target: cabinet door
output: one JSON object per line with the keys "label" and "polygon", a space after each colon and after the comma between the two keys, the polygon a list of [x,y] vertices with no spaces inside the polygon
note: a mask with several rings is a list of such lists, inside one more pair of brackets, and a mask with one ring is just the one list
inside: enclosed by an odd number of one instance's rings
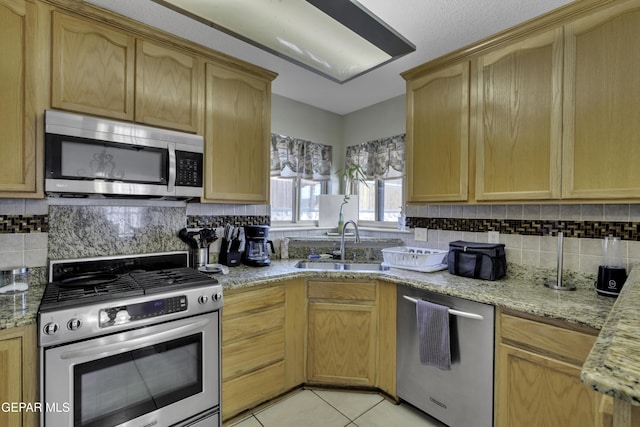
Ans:
{"label": "cabinet door", "polygon": [[366,386],[374,386],[376,378],[376,326],[377,322],[375,306],[362,305],[317,303],[311,302],[308,309],[308,345],[307,378],[309,382]]}
{"label": "cabinet door", "polygon": [[36,30],[36,7],[33,3],[20,0],[0,0],[0,25],[2,29],[2,37],[0,37],[0,54],[2,58],[2,72],[0,80],[0,127],[2,131],[0,165],[0,197],[34,197],[39,188],[37,177],[40,176],[39,169],[36,131],[35,78],[35,69],[34,58],[36,54],[35,34]]}
{"label": "cabinet door", "polygon": [[[38,387],[38,365],[36,329],[36,325],[0,330],[0,402],[12,404],[24,403],[32,405],[38,401],[37,391]],[[0,410],[0,426],[30,427],[37,425],[39,413],[35,411],[10,411]]]}
{"label": "cabinet door", "polygon": [[184,54],[168,47],[141,40],[137,40],[136,50],[136,101],[135,118],[137,122],[196,133],[200,131],[200,117],[203,110],[203,98],[201,89],[204,72],[203,61],[196,57]]}
{"label": "cabinet door", "polygon": [[563,145],[563,198],[590,198],[603,199],[640,197],[640,102],[640,54],[640,0],[614,2],[614,6],[575,21],[565,26],[565,75]]}
{"label": "cabinet door", "polygon": [[431,74],[407,82],[407,145],[406,149],[407,183],[407,202],[448,201],[465,201],[468,197],[469,94],[469,63],[465,62]]}
{"label": "cabinet door", "polygon": [[230,290],[225,296],[225,306],[222,311],[222,414],[225,421],[242,411],[256,406],[288,390],[300,386],[304,381],[304,336],[306,329],[306,308],[304,294],[304,281],[297,279],[255,289],[244,289]]}
{"label": "cabinet door", "polygon": [[594,427],[596,418],[596,393],[580,381],[580,367],[536,354],[507,345],[501,344],[498,351],[499,376],[497,384],[499,407],[496,415],[498,427]]}
{"label": "cabinet door", "polygon": [[480,57],[477,62],[477,72],[474,80],[477,97],[477,116],[475,136],[477,161],[476,166],[476,200],[552,199],[560,197],[560,178],[562,123],[561,95],[562,67],[562,30],[558,28]]}
{"label": "cabinet door", "polygon": [[206,108],[205,131],[205,180],[204,197],[205,201],[264,204],[269,202],[269,149],[270,127],[270,82],[235,69],[207,63],[206,68]]}
{"label": "cabinet door", "polygon": [[52,91],[51,105],[55,108],[98,115],[115,119],[134,120],[134,85],[135,39],[131,36],[113,30],[105,26],[54,12],[53,19]]}
{"label": "cabinet door", "polygon": [[[2,380],[0,383],[0,402],[19,403],[23,401],[22,396],[22,368],[21,351],[22,345],[20,337],[0,340],[0,377]],[[13,412],[12,411],[0,411],[0,425],[5,426],[22,426],[21,414],[17,411]]]}

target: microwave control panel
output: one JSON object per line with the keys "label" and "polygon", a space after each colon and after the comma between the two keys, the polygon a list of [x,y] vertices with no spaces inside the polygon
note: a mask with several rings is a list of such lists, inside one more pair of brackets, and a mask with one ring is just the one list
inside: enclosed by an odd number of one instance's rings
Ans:
{"label": "microwave control panel", "polygon": [[176,150],[176,186],[198,187],[202,187],[203,177],[203,154]]}

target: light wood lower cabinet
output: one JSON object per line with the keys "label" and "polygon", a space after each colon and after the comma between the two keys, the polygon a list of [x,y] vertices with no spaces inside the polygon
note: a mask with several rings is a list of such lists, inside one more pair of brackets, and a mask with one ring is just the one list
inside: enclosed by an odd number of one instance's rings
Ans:
{"label": "light wood lower cabinet", "polygon": [[[31,403],[37,402],[38,379],[36,329],[35,325],[13,328],[0,331],[0,403],[8,404]],[[26,411],[25,412],[0,410],[0,426],[27,427],[36,426],[38,422],[38,413],[33,411]]]}
{"label": "light wood lower cabinet", "polygon": [[599,427],[598,414],[600,396],[580,381],[580,370],[595,341],[597,330],[570,330],[558,325],[548,324],[538,320],[521,318],[510,314],[501,313],[496,327],[498,334],[496,354],[496,427]]}
{"label": "light wood lower cabinet", "polygon": [[353,281],[314,281],[308,281],[307,372],[307,383],[348,385],[380,388],[390,394],[395,395],[395,300],[394,285],[384,283]]}
{"label": "light wood lower cabinet", "polygon": [[291,280],[282,283],[265,287],[233,290],[225,292],[225,303],[222,313],[222,411],[223,419],[228,419],[241,412],[277,396],[303,383],[304,379],[304,335],[305,311],[304,284],[302,280]]}

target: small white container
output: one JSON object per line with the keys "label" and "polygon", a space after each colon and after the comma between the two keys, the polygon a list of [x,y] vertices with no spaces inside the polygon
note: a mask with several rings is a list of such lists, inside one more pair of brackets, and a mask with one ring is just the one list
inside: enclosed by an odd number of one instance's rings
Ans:
{"label": "small white container", "polygon": [[0,294],[12,294],[28,291],[28,270],[25,266],[13,269],[0,271]]}

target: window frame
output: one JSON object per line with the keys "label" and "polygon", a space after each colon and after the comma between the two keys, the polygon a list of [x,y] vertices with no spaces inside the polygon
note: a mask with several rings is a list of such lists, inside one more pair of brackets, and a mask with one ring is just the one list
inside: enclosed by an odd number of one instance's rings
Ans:
{"label": "window frame", "polygon": [[[379,228],[397,228],[397,221],[385,221],[380,219],[384,217],[384,179],[379,179],[375,178],[371,180],[367,179],[367,182],[373,181],[375,188],[374,195],[375,215],[375,220],[363,220],[358,217],[358,225]],[[406,175],[392,179],[402,179],[402,200],[401,205],[403,209],[405,209],[406,195]],[[352,194],[359,194],[359,183],[354,183],[355,189],[352,189]]]}
{"label": "window frame", "polygon": [[[301,208],[301,199],[302,180],[305,178],[299,177],[283,178],[276,176],[271,176],[270,179],[277,178],[292,180],[293,183],[292,188],[292,212],[293,218],[290,220],[272,220],[271,225],[275,227],[281,227],[281,228],[293,226],[317,226],[319,220],[300,220]],[[320,195],[329,194],[330,189],[329,184],[330,180],[325,180],[321,181],[315,181],[320,183],[321,187]]]}

